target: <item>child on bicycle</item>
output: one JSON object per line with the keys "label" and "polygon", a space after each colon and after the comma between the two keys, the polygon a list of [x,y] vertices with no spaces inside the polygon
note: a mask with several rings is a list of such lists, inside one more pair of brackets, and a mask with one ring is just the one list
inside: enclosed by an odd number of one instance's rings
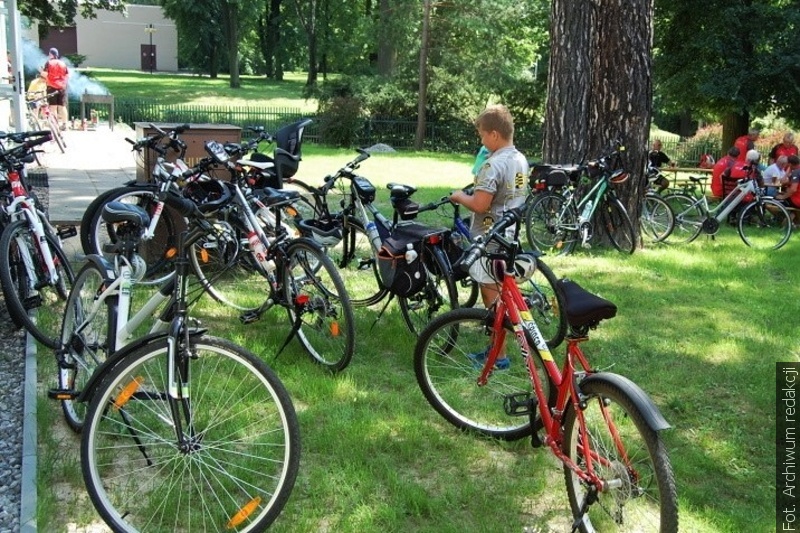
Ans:
{"label": "child on bicycle", "polygon": [[[487,107],[478,117],[475,122],[482,144],[489,151],[489,156],[479,168],[475,177],[473,194],[469,195],[461,190],[451,194],[450,199],[453,203],[462,205],[472,212],[470,231],[473,238],[484,234],[507,210],[523,205],[527,195],[526,178],[529,173],[528,163],[524,155],[516,149],[513,142],[514,126],[513,118],[507,108],[501,105],[493,105]],[[470,270],[470,276],[481,286],[481,294],[484,305],[489,308],[499,295],[500,288],[492,273],[491,264],[487,261],[477,261]],[[508,368],[510,363],[505,354],[500,354],[495,365],[498,369]],[[472,356],[476,363],[481,364],[487,355],[485,351]]]}

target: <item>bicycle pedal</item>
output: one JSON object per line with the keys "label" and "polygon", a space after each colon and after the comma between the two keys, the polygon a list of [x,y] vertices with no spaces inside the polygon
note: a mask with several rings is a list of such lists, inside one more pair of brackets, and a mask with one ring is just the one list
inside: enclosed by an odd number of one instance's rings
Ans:
{"label": "bicycle pedal", "polygon": [[40,295],[35,295],[24,299],[22,302],[24,309],[28,310],[38,308],[42,305],[42,299]]}
{"label": "bicycle pedal", "polygon": [[78,234],[77,230],[75,226],[57,226],[57,234],[60,239],[65,239],[76,236]]}
{"label": "bicycle pedal", "polygon": [[259,320],[260,318],[260,313],[253,311],[247,312],[240,315],[239,319],[242,324],[250,324]]}
{"label": "bicycle pedal", "polygon": [[524,392],[522,393],[516,393],[507,395],[504,397],[503,406],[505,413],[510,416],[528,416],[535,411],[538,402],[535,397],[531,397],[530,393]]}
{"label": "bicycle pedal", "polygon": [[48,397],[51,399],[63,401],[66,400],[73,400],[78,397],[78,392],[73,389],[58,389],[54,388],[48,390]]}

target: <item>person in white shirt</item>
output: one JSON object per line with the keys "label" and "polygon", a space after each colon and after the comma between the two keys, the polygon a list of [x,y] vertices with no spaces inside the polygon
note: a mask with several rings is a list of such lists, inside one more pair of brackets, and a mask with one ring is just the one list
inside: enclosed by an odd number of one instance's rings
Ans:
{"label": "person in white shirt", "polygon": [[779,188],[787,182],[788,158],[784,154],[783,156],[779,156],[777,160],[766,168],[762,174],[763,184],[766,190],[766,194],[770,196],[774,196],[779,193]]}

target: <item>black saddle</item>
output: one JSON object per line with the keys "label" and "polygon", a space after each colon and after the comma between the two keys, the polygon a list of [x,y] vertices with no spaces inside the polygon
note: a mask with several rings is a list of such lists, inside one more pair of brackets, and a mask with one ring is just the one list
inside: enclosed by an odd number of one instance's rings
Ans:
{"label": "black saddle", "polygon": [[132,204],[114,201],[104,205],[101,215],[102,219],[108,223],[113,223],[130,222],[142,227],[147,227],[150,223],[150,218],[147,212],[139,206]]}
{"label": "black saddle", "polygon": [[266,206],[271,207],[293,203],[295,201],[300,198],[300,192],[295,190],[278,189],[270,187],[265,187],[263,190],[263,194],[260,195],[260,199]]}
{"label": "black saddle", "polygon": [[585,290],[579,284],[565,278],[558,280],[557,284],[564,297],[567,319],[570,326],[576,329],[596,326],[603,319],[613,318],[617,311],[617,306],[611,302]]}

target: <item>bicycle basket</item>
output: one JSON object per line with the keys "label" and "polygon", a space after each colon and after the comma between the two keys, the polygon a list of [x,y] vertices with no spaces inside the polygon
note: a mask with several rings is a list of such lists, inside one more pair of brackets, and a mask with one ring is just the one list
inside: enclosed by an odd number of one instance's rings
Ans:
{"label": "bicycle basket", "polygon": [[[423,264],[422,255],[422,244],[419,240],[415,242],[399,240],[389,237],[379,251],[377,258],[380,282],[383,287],[399,297],[407,297],[417,293],[424,287],[426,280],[426,271]],[[407,260],[408,244],[412,244],[412,249],[417,257],[410,261]]]}

